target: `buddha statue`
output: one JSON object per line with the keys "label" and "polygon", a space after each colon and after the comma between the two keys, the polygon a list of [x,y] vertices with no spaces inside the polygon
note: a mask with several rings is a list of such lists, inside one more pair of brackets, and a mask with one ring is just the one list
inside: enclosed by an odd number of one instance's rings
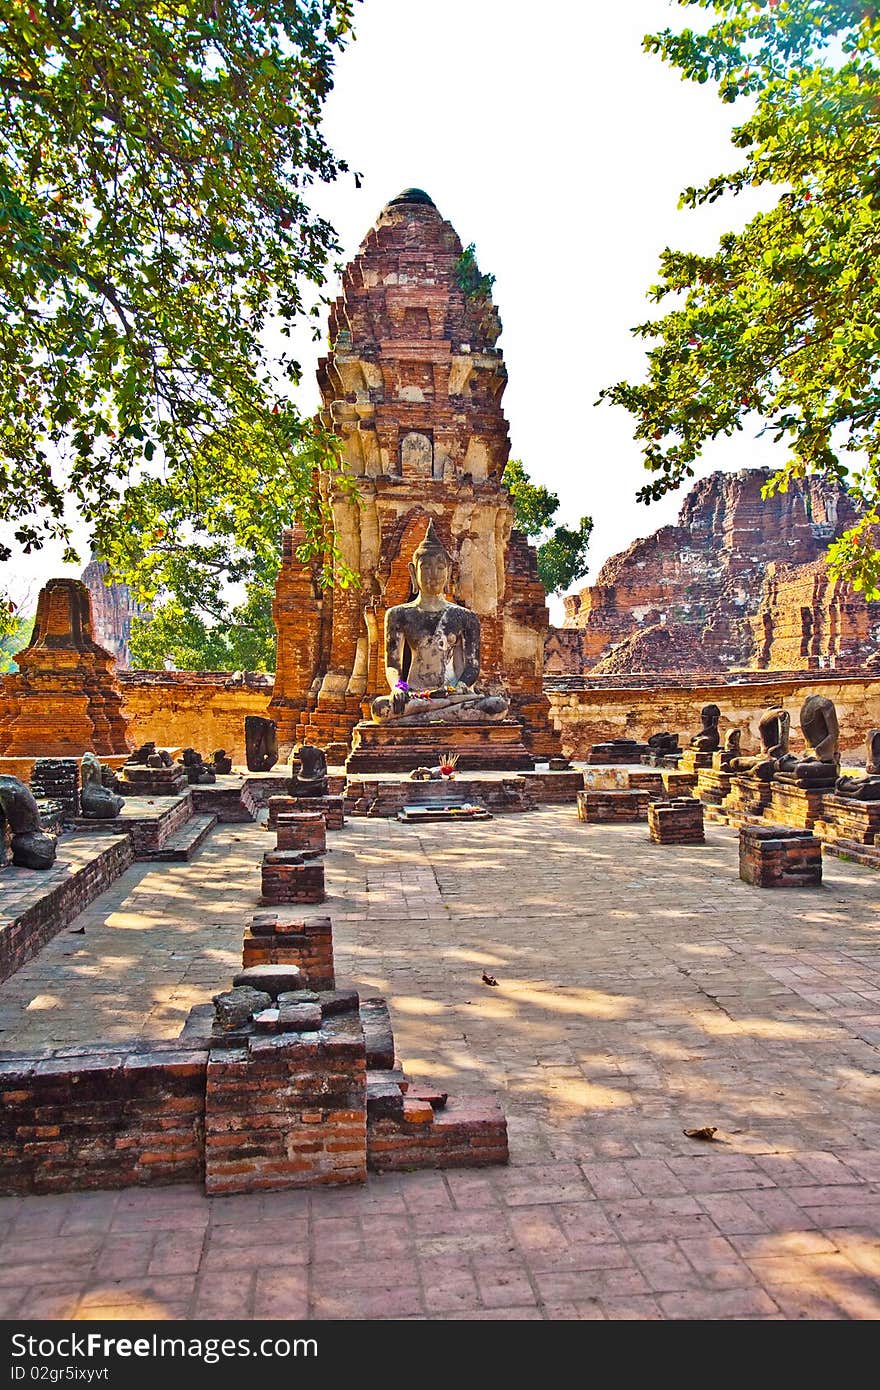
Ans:
{"label": "buddha statue", "polygon": [[691,738],[689,747],[696,752],[715,752],[720,746],[720,735],[718,727],[720,716],[720,709],[716,704],[712,703],[704,706],[701,711],[701,730]]}
{"label": "buddha statue", "polygon": [[327,760],[324,752],[321,748],[302,742],[294,745],[290,757],[291,774],[290,783],[290,795],[297,797],[323,797],[327,795]]}
{"label": "buddha statue", "polygon": [[843,776],[838,779],[836,785],[836,794],[847,799],[860,800],[880,800],[880,729],[874,728],[868,734],[866,750],[866,768],[864,776],[860,777]]}
{"label": "buddha statue", "polygon": [[798,759],[791,755],[779,761],[776,778],[808,788],[832,788],[837,781],[839,770],[839,727],[835,706],[829,698],[821,695],[811,695],[805,699],[800,712],[800,724],[807,748],[807,757]]}
{"label": "buddha statue", "polygon": [[758,730],[762,745],[760,753],[751,755],[737,754],[730,759],[729,770],[738,775],[751,775],[761,781],[769,782],[779,766],[789,758],[790,715],[780,706],[773,706],[764,711],[759,719]]}
{"label": "buddha statue", "polygon": [[474,687],[480,672],[480,621],[475,613],[445,598],[451,566],[450,557],[429,521],[425,537],[415,551],[408,571],[418,595],[408,603],[390,607],[385,616],[385,670],[391,694],[375,697],[370,708],[374,722],[406,724],[484,722],[503,719],[510,703],[505,695],[480,692]]}
{"label": "buddha statue", "polygon": [[57,849],[56,838],[43,831],[38,806],[29,786],[13,775],[0,775],[0,864],[3,860],[2,846],[5,842],[7,826],[11,836],[12,865],[38,870],[50,869],[55,861]]}
{"label": "buddha statue", "polygon": [[113,785],[107,785],[111,778],[104,779],[108,772],[116,783],[111,769],[102,765],[96,755],[87,751],[81,759],[81,806],[82,816],[87,819],[102,820],[115,819],[126,803],[124,797],[117,795]]}

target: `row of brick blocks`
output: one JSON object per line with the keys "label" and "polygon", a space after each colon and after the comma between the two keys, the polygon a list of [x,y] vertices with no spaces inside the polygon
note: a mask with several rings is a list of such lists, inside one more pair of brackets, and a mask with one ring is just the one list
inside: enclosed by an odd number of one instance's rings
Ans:
{"label": "row of brick blocks", "polygon": [[[740,827],[739,858],[739,876],[745,882],[763,888],[820,886],[822,879],[822,844],[809,830],[782,825],[746,823]],[[635,791],[588,791],[578,794],[578,817],[586,823],[633,823],[647,818],[650,838],[653,843],[674,845],[701,844],[705,842],[703,804],[695,798],[685,797],[648,801],[647,793]]]}
{"label": "row of brick blocks", "polygon": [[641,789],[617,790],[587,789],[577,793],[577,811],[579,820],[591,824],[627,824],[647,821],[651,841],[660,844],[698,844],[704,842],[703,809],[700,802],[690,797],[675,797],[663,799],[653,799],[649,791]]}
{"label": "row of brick blocks", "polygon": [[326,831],[343,828],[344,822],[344,802],[341,796],[299,798],[290,796],[271,796],[268,802],[268,828],[277,832],[276,849],[265,852],[262,864],[262,900],[264,904],[316,904],[325,901],[325,892],[323,855],[326,851]]}

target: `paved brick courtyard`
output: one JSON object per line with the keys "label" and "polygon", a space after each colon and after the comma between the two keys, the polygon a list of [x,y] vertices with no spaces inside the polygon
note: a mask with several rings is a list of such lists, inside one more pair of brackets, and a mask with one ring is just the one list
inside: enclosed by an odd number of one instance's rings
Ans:
{"label": "paved brick courtyard", "polygon": [[[512,1157],[509,1168],[372,1177],[363,1189],[208,1199],[196,1187],[0,1199],[0,1318],[197,1318],[876,1318],[880,1313],[880,961],[876,874],[829,858],[821,891],[766,892],[739,883],[735,835],[711,826],[705,847],[665,848],[648,844],[646,828],[579,825],[572,808],[553,808],[478,824],[408,826],[357,820],[330,838],[327,873],[339,982],[389,997],[400,1056],[409,1074],[450,1090],[498,1094],[508,1115]],[[0,1048],[10,1050],[132,1036],[175,1037],[192,1005],[208,999],[239,964],[243,920],[256,901],[266,833],[254,825],[216,829],[192,864],[136,865],[0,990]],[[684,1128],[718,1126],[711,1144],[684,1137]],[[496,989],[481,983],[484,968],[499,980]]]}

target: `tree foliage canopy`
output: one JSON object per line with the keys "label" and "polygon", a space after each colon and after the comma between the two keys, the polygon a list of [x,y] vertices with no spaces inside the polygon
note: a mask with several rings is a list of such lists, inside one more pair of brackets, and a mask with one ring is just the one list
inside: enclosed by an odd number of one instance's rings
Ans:
{"label": "tree foliage canopy", "polygon": [[346,170],[325,145],[318,125],[335,58],[351,26],[352,0],[52,0],[0,0],[0,522],[12,524],[15,543],[28,553],[51,537],[70,543],[69,503],[90,526],[98,550],[121,578],[139,580],[121,565],[137,546],[148,547],[172,510],[179,538],[189,525],[210,530],[211,512],[222,511],[221,531],[242,503],[244,488],[223,491],[240,464],[252,504],[277,509],[292,444],[304,444],[309,465],[326,444],[326,435],[310,433],[281,400],[285,379],[298,379],[298,363],[285,351],[275,359],[266,347],[266,329],[280,320],[283,333],[304,309],[303,285],[319,285],[336,238],[328,223],[310,212],[308,186]]}
{"label": "tree foliage canopy", "polygon": [[707,441],[742,429],[744,418],[757,411],[776,439],[787,442],[791,454],[767,488],[784,491],[789,479],[815,470],[840,479],[863,511],[863,521],[831,548],[831,569],[871,597],[880,597],[880,562],[874,529],[880,519],[880,292],[876,269],[880,255],[880,5],[872,0],[677,0],[682,7],[712,12],[706,29],[648,35],[644,44],[695,82],[715,82],[723,102],[749,97],[747,116],[733,131],[732,142],[745,155],[738,169],[682,192],[680,206],[695,207],[749,187],[779,188],[775,205],[751,219],[743,231],[722,236],[715,254],[708,256],[668,249],[662,253],[659,282],[648,291],[653,302],[673,301],[663,317],[639,325],[633,332],[650,342],[644,383],[620,382],[601,394],[634,414],[647,468],[656,476],[637,495],[648,503],[683,484]]}
{"label": "tree foliage canopy", "polygon": [[548,594],[565,592],[575,580],[586,575],[588,569],[586,555],[593,524],[591,517],[582,517],[576,530],[560,524],[553,527],[553,522],[560,505],[558,496],[541,485],[533,484],[520,460],[510,459],[506,466],[501,480],[511,495],[516,527],[530,538],[537,540],[538,569],[541,580]]}

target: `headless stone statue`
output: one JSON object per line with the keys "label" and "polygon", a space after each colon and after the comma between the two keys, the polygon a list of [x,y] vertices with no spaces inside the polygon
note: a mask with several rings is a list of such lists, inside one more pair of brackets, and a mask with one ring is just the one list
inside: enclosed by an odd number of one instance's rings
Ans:
{"label": "headless stone statue", "polygon": [[762,747],[760,753],[752,755],[736,754],[730,761],[729,770],[739,775],[751,775],[762,781],[770,782],[781,762],[789,756],[790,716],[780,705],[765,709],[759,721],[758,730]]}
{"label": "headless stone statue", "polygon": [[849,799],[858,800],[880,800],[880,729],[875,728],[869,731],[866,749],[866,769],[864,777],[840,777],[836,784],[836,794]]}
{"label": "headless stone statue", "polygon": [[304,743],[299,743],[294,746],[291,755],[293,774],[291,778],[291,795],[296,797],[307,796],[327,796],[327,760],[323,750],[315,746]]}
{"label": "headless stone statue", "polygon": [[228,756],[225,749],[218,749],[213,753],[212,760],[212,765],[216,774],[221,775],[231,774],[232,770],[232,758]]}
{"label": "headless stone statue", "polygon": [[248,715],[245,720],[246,765],[249,771],[269,771],[278,761],[278,750],[275,721],[260,716]]}
{"label": "headless stone statue", "polygon": [[185,748],[182,753],[180,762],[186,772],[188,783],[195,785],[209,785],[216,782],[216,772],[214,768],[206,765],[203,760],[201,754],[192,748]]}
{"label": "headless stone statue", "polygon": [[54,862],[57,850],[57,840],[42,830],[37,803],[29,787],[19,779],[12,776],[2,775],[0,779],[0,813],[11,833],[12,863],[17,866],[33,869],[49,869]]}
{"label": "headless stone statue", "polygon": [[667,731],[662,731],[649,736],[647,742],[649,748],[660,754],[669,755],[680,751],[679,746],[678,734]]}
{"label": "headless stone statue", "polygon": [[103,767],[95,754],[88,752],[83,755],[81,762],[81,809],[83,817],[88,819],[105,820],[114,819],[125,804],[124,797],[118,796],[112,788],[105,785],[104,773],[113,771]]}
{"label": "headless stone statue", "polygon": [[699,752],[714,752],[720,747],[720,735],[718,727],[720,716],[720,708],[714,704],[706,704],[701,711],[701,731],[690,740],[690,747]]}
{"label": "headless stone statue", "polygon": [[806,697],[800,712],[800,724],[807,747],[807,757],[798,759],[791,755],[781,760],[776,775],[780,780],[814,788],[834,786],[838,778],[839,768],[839,729],[835,706],[829,698],[818,694]]}
{"label": "headless stone statue", "polygon": [[505,695],[481,693],[474,688],[480,671],[480,621],[475,613],[446,599],[451,561],[430,521],[424,539],[415,551],[409,571],[418,596],[411,602],[389,608],[385,620],[386,677],[392,694],[375,698],[371,706],[373,721],[405,724],[487,722],[503,718],[510,704]]}

